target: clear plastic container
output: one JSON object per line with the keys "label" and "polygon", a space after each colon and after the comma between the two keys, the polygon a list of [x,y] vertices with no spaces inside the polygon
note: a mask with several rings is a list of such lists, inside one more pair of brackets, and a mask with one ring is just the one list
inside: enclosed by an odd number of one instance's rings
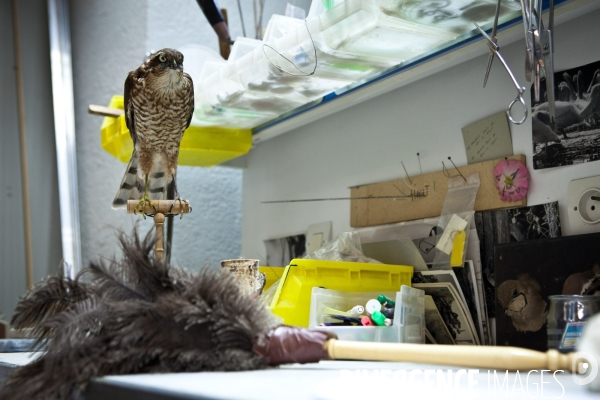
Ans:
{"label": "clear plastic container", "polygon": [[383,294],[391,298],[396,298],[401,293],[391,292],[348,292],[324,289],[316,287],[312,289],[309,320],[309,328],[317,327],[331,331],[337,334],[339,340],[363,341],[378,342],[399,342],[398,337],[398,326],[328,326],[322,327],[318,325],[324,322],[329,322],[333,321],[324,314],[324,310],[328,307],[342,311],[347,311],[358,305],[364,306],[369,299],[376,299],[378,295]]}
{"label": "clear plastic container", "polygon": [[355,56],[367,57],[373,60],[386,60],[399,63],[417,56],[454,39],[457,36],[447,32],[417,24],[407,20],[389,16],[380,12],[378,8],[373,2],[362,0],[349,0],[324,13],[321,17],[326,17],[330,14],[342,14],[338,21],[322,31],[323,41],[330,48],[335,51]]}
{"label": "clear plastic container", "polygon": [[[482,25],[493,21],[498,1],[488,0],[455,0],[433,1],[411,0],[374,0],[379,11],[388,16],[414,22],[432,28],[443,30],[456,35],[460,35],[474,29],[474,22]],[[500,14],[501,18],[520,9],[520,1],[506,0],[501,3]]]}
{"label": "clear plastic container", "polygon": [[258,47],[262,45],[263,41],[255,39],[243,37],[237,37],[231,49],[227,62],[232,63],[237,60],[241,58],[247,54],[251,52]]}
{"label": "clear plastic container", "polygon": [[600,296],[578,295],[549,295],[550,302],[547,322],[548,348],[557,350],[566,353],[576,350],[583,333],[587,320],[600,312]]}

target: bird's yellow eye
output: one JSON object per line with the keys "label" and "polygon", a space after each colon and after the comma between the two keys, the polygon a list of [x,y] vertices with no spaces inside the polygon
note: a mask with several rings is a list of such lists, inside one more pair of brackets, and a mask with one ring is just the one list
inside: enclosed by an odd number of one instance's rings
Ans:
{"label": "bird's yellow eye", "polygon": [[159,59],[161,62],[165,62],[166,60],[166,59],[165,55],[161,54],[160,56],[159,54]]}

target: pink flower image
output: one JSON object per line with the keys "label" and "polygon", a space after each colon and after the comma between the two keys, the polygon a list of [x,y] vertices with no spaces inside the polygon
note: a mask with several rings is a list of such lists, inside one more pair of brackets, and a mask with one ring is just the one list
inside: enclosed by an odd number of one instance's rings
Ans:
{"label": "pink flower image", "polygon": [[499,162],[493,170],[496,186],[499,192],[502,201],[515,201],[523,199],[527,195],[529,183],[529,172],[524,164],[517,160],[510,160],[506,159]]}

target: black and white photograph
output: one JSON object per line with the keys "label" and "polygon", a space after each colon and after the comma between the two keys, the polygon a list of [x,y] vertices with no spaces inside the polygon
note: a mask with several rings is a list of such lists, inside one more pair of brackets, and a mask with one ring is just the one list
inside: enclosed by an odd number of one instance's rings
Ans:
{"label": "black and white photograph", "polygon": [[423,290],[426,294],[432,297],[439,312],[456,344],[469,345],[480,345],[479,339],[471,317],[464,306],[460,296],[451,283],[447,282],[440,282],[438,283],[424,283],[414,284],[413,287]]}
{"label": "black and white photograph", "polygon": [[436,344],[455,344],[454,340],[438,310],[432,296],[424,295],[425,321],[426,330],[430,337],[429,340]]}
{"label": "black and white photograph", "polygon": [[550,110],[548,104],[545,85],[541,84],[539,102],[534,101],[534,88],[532,84],[532,127],[533,161],[534,169],[542,169],[577,164],[600,160],[600,61],[592,63],[560,72],[554,73],[555,113],[555,121],[552,125]]}
{"label": "black and white photograph", "polygon": [[266,251],[266,265],[271,266],[287,266],[292,259],[304,257],[306,252],[305,246],[306,240],[305,234],[299,234],[265,240],[264,240]]}
{"label": "black and white photograph", "polygon": [[475,224],[480,243],[480,251],[483,275],[482,275],[488,315],[491,318],[495,316],[495,276],[493,251],[496,244],[510,243],[558,237],[562,236],[559,214],[558,201],[543,204],[511,209],[475,212]]}

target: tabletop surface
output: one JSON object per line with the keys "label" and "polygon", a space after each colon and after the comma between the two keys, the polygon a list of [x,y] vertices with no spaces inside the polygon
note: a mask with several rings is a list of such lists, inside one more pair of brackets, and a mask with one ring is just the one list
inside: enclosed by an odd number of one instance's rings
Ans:
{"label": "tabletop surface", "polygon": [[[527,371],[515,372],[481,370],[407,363],[351,361],[323,361],[316,364],[301,365],[297,364],[266,370],[239,372],[215,372],[114,376],[97,379],[96,386],[106,385],[113,388],[136,389],[149,393],[160,393],[164,399],[239,399],[250,400],[281,399],[298,400],[303,399],[338,400],[376,398],[430,398],[442,395],[444,399],[487,398],[528,398],[532,397],[547,398],[598,399],[600,396],[575,383],[569,373],[531,372]],[[94,395],[88,398],[95,400]]]}
{"label": "tabletop surface", "polygon": [[[314,364],[293,364],[265,370],[238,372],[215,372],[148,374],[120,376],[108,376],[95,379],[84,397],[90,400],[100,399],[110,395],[111,400],[139,398],[150,399],[237,399],[250,400],[287,399],[344,400],[356,398],[411,398],[431,398],[442,395],[444,399],[485,398],[531,398],[598,399],[600,395],[576,384],[569,372],[524,371],[512,372],[407,363],[356,361],[322,361]],[[26,364],[40,353],[0,353],[0,366],[13,367]]]}

